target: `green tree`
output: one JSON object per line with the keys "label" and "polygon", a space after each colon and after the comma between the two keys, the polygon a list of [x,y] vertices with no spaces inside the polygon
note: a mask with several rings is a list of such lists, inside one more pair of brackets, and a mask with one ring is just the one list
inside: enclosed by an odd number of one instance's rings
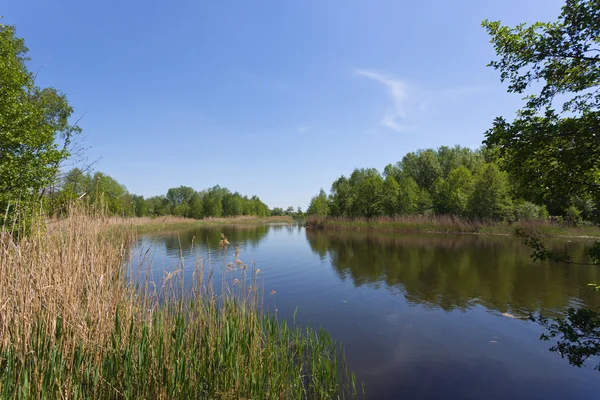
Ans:
{"label": "green tree", "polygon": [[437,178],[441,177],[443,172],[439,162],[435,151],[431,149],[421,150],[414,153],[410,153],[406,154],[398,165],[399,169],[413,178],[420,188],[423,188],[429,191]]}
{"label": "green tree", "polygon": [[461,215],[466,215],[469,201],[473,191],[473,177],[467,166],[462,165],[450,171],[446,179],[438,179],[434,185],[434,190],[433,203],[435,212],[439,214]]}
{"label": "green tree", "polygon": [[154,196],[147,199],[146,200],[147,207],[149,215],[156,216],[163,216],[169,214],[169,203],[165,196],[161,195],[162,196]]}
{"label": "green tree", "polygon": [[92,189],[90,195],[93,203],[99,206],[102,206],[110,213],[124,216],[129,214],[131,205],[126,197],[128,194],[126,187],[119,183],[114,178],[100,172],[96,172],[92,178]]}
{"label": "green tree", "polygon": [[481,174],[476,177],[473,185],[473,191],[469,201],[469,212],[471,216],[483,220],[502,220],[510,210],[511,202],[509,194],[509,187],[506,173],[502,172],[495,164],[487,164],[484,168]]}
{"label": "green tree", "polygon": [[350,216],[357,217],[365,217],[369,218],[378,216],[383,213],[381,199],[383,188],[383,180],[379,172],[374,168],[354,169],[349,179],[349,184],[352,188],[354,193],[352,197],[352,201],[350,207]]}
{"label": "green tree", "polygon": [[189,202],[189,213],[188,217],[196,219],[202,219],[204,216],[204,205],[202,199],[198,193],[194,192],[192,196],[190,197]]}
{"label": "green tree", "polygon": [[278,207],[274,207],[271,211],[271,215],[274,216],[281,216],[285,215],[284,210],[282,208]]}
{"label": "green tree", "polygon": [[235,216],[242,215],[243,211],[242,198],[240,194],[236,192],[235,194],[230,193],[226,193],[223,197],[222,201],[223,207],[223,216]]}
{"label": "green tree", "polygon": [[134,207],[134,215],[137,217],[147,216],[148,214],[148,206],[143,196],[139,195],[133,195],[131,196]]}
{"label": "green tree", "polygon": [[203,198],[204,212],[204,217],[222,217],[222,206],[221,197],[219,196],[218,189],[212,188],[207,191]]}
{"label": "green tree", "polygon": [[[486,134],[486,144],[497,149],[502,167],[508,171],[523,197],[537,203],[555,198],[569,198],[573,195],[590,196],[597,202],[600,197],[600,141],[597,136],[600,129],[600,42],[600,5],[599,1],[567,0],[557,21],[552,23],[521,24],[515,27],[503,26],[500,21],[484,21],[483,25],[489,33],[499,58],[488,64],[500,72],[501,80],[509,83],[508,92],[528,94],[523,107],[511,123],[501,116],[495,120],[492,128]],[[539,86],[538,81],[542,85],[538,93],[529,93]]]}
{"label": "green tree", "polygon": [[41,190],[55,180],[60,162],[69,156],[68,147],[73,135],[80,133],[80,127],[68,123],[73,111],[65,95],[52,88],[40,88],[34,84],[34,76],[26,67],[28,49],[22,39],[16,37],[14,27],[0,24],[0,90],[0,206],[5,210],[6,203],[14,199],[28,200],[33,195],[37,196]]}
{"label": "green tree", "polygon": [[[509,81],[509,92],[524,94],[528,90],[541,85],[539,93],[529,94],[523,107],[511,123],[499,116],[486,134],[486,145],[496,150],[500,164],[509,172],[523,198],[534,201],[570,198],[576,196],[598,204],[600,197],[600,143],[598,136],[600,125],[600,3],[596,0],[567,0],[556,22],[550,23],[521,24],[513,28],[502,25],[500,21],[482,21],[500,58],[489,64],[500,72],[501,81]],[[570,308],[566,318],[552,322],[542,317],[532,317],[548,329],[549,334],[541,337],[547,340],[558,337],[558,343],[550,349],[559,352],[573,365],[581,366],[587,358],[600,354],[600,313],[594,310]],[[525,243],[534,249],[533,259],[572,262],[568,255],[557,255],[547,249],[538,238],[523,235]],[[600,243],[596,242],[588,252],[593,263],[600,264]]]}
{"label": "green tree", "polygon": [[441,168],[442,168],[442,177],[446,180],[451,171],[461,166],[463,166],[468,169],[471,174],[473,174],[480,170],[484,161],[483,154],[479,151],[474,151],[468,148],[459,146],[458,145],[454,147],[441,146],[437,151],[437,158]]}
{"label": "green tree", "polygon": [[392,216],[396,215],[399,211],[399,204],[400,186],[393,176],[387,175],[384,180],[383,185],[381,197],[381,202],[383,211],[385,215]]}
{"label": "green tree", "polygon": [[169,211],[172,215],[184,217],[188,217],[190,213],[190,202],[195,193],[196,193],[193,188],[185,186],[180,186],[180,187],[168,189],[166,196],[166,198],[169,204]]}
{"label": "green tree", "polygon": [[413,178],[405,174],[400,177],[399,183],[398,208],[399,213],[404,214],[412,214],[417,213],[419,208],[420,190],[418,185]]}
{"label": "green tree", "polygon": [[311,198],[307,212],[308,215],[324,216],[328,216],[328,203],[327,196],[323,189],[321,189],[318,195]]}
{"label": "green tree", "polygon": [[332,216],[339,217],[349,216],[352,205],[352,201],[355,196],[354,189],[348,180],[345,176],[342,176],[332,183],[330,198],[330,213]]}

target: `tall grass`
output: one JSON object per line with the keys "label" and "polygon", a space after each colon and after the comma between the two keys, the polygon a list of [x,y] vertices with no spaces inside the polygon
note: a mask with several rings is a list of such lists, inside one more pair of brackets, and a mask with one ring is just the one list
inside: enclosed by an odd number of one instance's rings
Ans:
{"label": "tall grass", "polygon": [[389,231],[409,233],[416,232],[439,233],[469,233],[492,234],[514,234],[517,227],[541,236],[559,236],[600,237],[600,229],[595,226],[571,226],[567,224],[555,223],[549,220],[531,221],[521,221],[514,223],[486,221],[481,221],[454,216],[442,215],[403,215],[394,217],[356,218],[310,216],[306,218],[305,225],[308,229],[319,230],[363,230]]}
{"label": "tall grass", "polygon": [[215,398],[233,399],[342,398],[357,395],[354,375],[348,372],[341,349],[326,333],[281,322],[262,308],[262,291],[257,281],[258,272],[242,263],[236,251],[230,263],[222,267],[221,287],[215,288],[209,274],[204,274],[202,262],[196,262],[191,289],[184,291],[182,264],[165,279],[164,284],[158,290],[139,277],[127,276],[123,267],[129,259],[132,230],[74,210],[60,226],[50,230],[40,221],[31,234],[16,241],[5,232],[0,240],[0,398],[59,398],[170,399]]}

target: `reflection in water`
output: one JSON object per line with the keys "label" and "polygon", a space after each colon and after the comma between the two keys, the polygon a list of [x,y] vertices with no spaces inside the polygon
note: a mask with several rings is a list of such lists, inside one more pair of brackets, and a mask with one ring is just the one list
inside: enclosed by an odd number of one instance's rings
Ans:
{"label": "reflection in water", "polygon": [[[536,323],[511,317],[525,317],[530,311],[560,312],[573,303],[592,308],[600,306],[600,296],[586,286],[589,281],[600,281],[600,267],[533,263],[529,257],[530,251],[515,238],[465,235],[404,235],[384,233],[337,232],[307,232],[299,225],[217,226],[152,235],[140,239],[135,251],[140,257],[131,263],[134,268],[147,253],[145,266],[151,265],[151,280],[159,287],[169,273],[180,268],[185,287],[192,282],[194,265],[200,260],[205,272],[214,267],[214,283],[218,289],[220,272],[231,275],[223,266],[230,262],[237,247],[243,263],[256,264],[265,295],[265,308],[276,311],[279,319],[291,321],[295,314],[299,323],[323,328],[344,344],[349,367],[366,386],[367,398],[382,399],[532,399],[595,398],[600,390],[600,383],[594,370],[572,368],[558,356],[548,352],[549,343],[539,341],[541,330]],[[551,245],[579,256],[589,243],[556,241]],[[218,246],[222,231],[232,244],[225,254]]]}
{"label": "reflection in water", "polygon": [[[183,267],[183,273],[179,278],[183,279],[183,285],[188,289],[194,282],[194,277],[197,272],[207,275],[211,270],[223,268],[232,258],[237,249],[244,253],[252,249],[256,249],[270,230],[284,229],[284,226],[254,225],[226,225],[222,226],[205,227],[152,234],[141,237],[135,247],[127,269],[131,280],[140,285],[150,284],[159,291],[163,288],[165,279],[168,274]],[[225,251],[219,247],[221,233],[225,234],[232,245]],[[217,287],[220,283],[221,274],[213,274],[213,280]]]}
{"label": "reflection in water", "polygon": [[[514,238],[468,235],[408,235],[352,232],[321,232],[307,231],[307,237],[313,251],[324,260],[327,256],[341,279],[351,279],[356,286],[368,285],[375,287],[382,286],[403,292],[408,302],[436,306],[448,311],[455,309],[467,309],[475,303],[502,312],[510,312],[522,316],[537,310],[549,312],[562,310],[576,302],[582,302],[585,306],[594,308],[600,306],[600,297],[585,287],[587,283],[600,280],[600,271],[597,267],[580,265],[566,265],[532,262],[529,256],[531,251]],[[555,241],[550,243],[554,250],[567,251],[577,257],[583,256],[587,242],[568,243]]]}
{"label": "reflection in water", "polygon": [[279,229],[283,227],[279,226],[259,225],[230,225],[217,228],[211,227],[198,228],[187,230],[178,231],[163,235],[163,239],[166,247],[167,254],[178,256],[181,250],[186,251],[192,249],[192,245],[201,247],[208,250],[218,250],[222,232],[226,235],[230,243],[234,243],[242,249],[252,248],[256,248],[268,233],[269,229]]}

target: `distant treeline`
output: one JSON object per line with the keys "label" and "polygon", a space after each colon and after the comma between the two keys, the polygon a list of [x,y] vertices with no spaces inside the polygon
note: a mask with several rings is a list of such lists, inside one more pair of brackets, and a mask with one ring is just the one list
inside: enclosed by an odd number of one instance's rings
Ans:
{"label": "distant treeline", "polygon": [[[225,217],[247,215],[263,217],[272,215],[272,211],[256,196],[249,197],[218,186],[203,190],[197,191],[190,187],[184,186],[168,189],[167,194],[146,198],[142,196],[129,193],[126,187],[102,172],[86,173],[76,167],[67,173],[59,180],[59,185],[46,195],[48,213],[55,215],[64,212],[69,204],[79,198],[84,199],[92,204],[100,206],[110,214],[128,217],[135,216],[158,216],[171,215],[199,219],[207,217]],[[274,209],[276,215],[289,215],[290,206],[285,212],[281,209]]]}
{"label": "distant treeline", "polygon": [[387,164],[382,174],[375,168],[355,169],[349,177],[342,176],[333,182],[329,195],[322,188],[319,194],[311,199],[307,214],[311,215],[345,217],[371,217],[418,214],[452,215],[481,220],[510,221],[547,219],[550,215],[575,223],[585,220],[597,222],[596,205],[591,199],[574,196],[566,198],[546,198],[541,201],[520,188],[518,184],[509,181],[508,175],[498,167],[496,152],[488,147],[475,150],[458,146],[452,148],[444,146],[436,149],[429,149],[408,153],[397,164]]}

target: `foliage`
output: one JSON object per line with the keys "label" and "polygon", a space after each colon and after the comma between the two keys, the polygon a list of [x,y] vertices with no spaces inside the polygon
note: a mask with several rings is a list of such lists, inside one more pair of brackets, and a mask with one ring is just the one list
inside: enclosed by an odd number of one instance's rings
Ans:
{"label": "foliage", "polygon": [[47,196],[51,206],[48,211],[50,215],[63,215],[72,203],[79,199],[85,199],[92,205],[110,215],[118,215],[126,217],[161,216],[171,215],[181,217],[199,219],[206,217],[212,217],[250,215],[262,217],[269,216],[270,212],[267,206],[256,196],[249,198],[238,193],[231,193],[228,189],[217,186],[198,192],[189,186],[181,186],[168,189],[165,195],[151,197],[146,199],[142,196],[129,193],[127,188],[108,175],[98,172],[93,174],[84,172],[78,168],[74,168],[66,173],[61,179],[56,192]]}
{"label": "foliage", "polygon": [[323,216],[328,214],[328,208],[327,197],[323,189],[321,189],[318,195],[313,197],[311,200],[307,210],[307,215],[314,215]]}
{"label": "foliage", "polygon": [[[474,150],[458,146],[452,147],[443,146],[436,150],[432,149],[421,150],[406,154],[399,163],[386,165],[382,174],[374,168],[355,169],[349,177],[341,176],[333,182],[329,196],[322,192],[311,200],[313,215],[350,218],[370,218],[411,214],[430,215],[428,214],[447,215],[494,221],[505,221],[524,220],[530,217],[527,212],[535,214],[535,220],[546,215],[545,206],[526,202],[514,196],[507,174],[499,169],[492,156],[488,157],[491,162],[487,162],[483,152],[492,153],[486,148]],[[327,197],[328,211],[325,215],[325,206],[320,207],[317,215],[314,201],[320,201]]]}
{"label": "foliage", "polygon": [[526,199],[537,203],[553,198],[569,198],[574,195],[590,196],[596,204],[600,198],[600,143],[598,136],[600,125],[599,107],[600,103],[600,5],[597,1],[581,0],[567,0],[557,21],[550,23],[521,24],[513,28],[501,25],[499,21],[484,21],[483,25],[490,35],[499,58],[489,64],[500,72],[501,80],[509,82],[509,92],[524,94],[537,82],[541,82],[541,90],[536,94],[527,95],[524,107],[519,112],[512,123],[501,117],[496,119],[492,129],[487,132],[486,144],[498,149],[501,164],[511,175],[521,193]]}
{"label": "foliage", "polygon": [[513,216],[516,221],[540,221],[547,220],[549,216],[548,212],[545,206],[539,206],[530,202],[524,201],[522,200],[515,203],[513,207]]}
{"label": "foliage", "polygon": [[508,180],[506,174],[500,171],[495,164],[487,164],[480,175],[476,177],[473,187],[473,194],[469,201],[469,211],[472,216],[479,219],[488,220],[501,220],[506,216],[510,206],[511,200],[509,194]]}
{"label": "foliage", "polygon": [[397,164],[398,169],[402,171],[414,179],[419,186],[429,191],[436,180],[442,176],[443,171],[435,151],[431,149],[420,151],[414,153],[409,153],[403,157],[402,161]]}
{"label": "foliage", "polygon": [[381,207],[383,214],[392,216],[398,213],[399,209],[398,205],[400,192],[400,186],[393,176],[387,175],[384,180],[381,196]]}
{"label": "foliage", "polygon": [[[580,223],[581,211],[573,202],[586,206],[586,216],[598,224],[600,220],[592,210],[600,200],[600,101],[600,2],[593,0],[567,0],[557,21],[548,23],[538,22],[531,25],[521,24],[513,28],[502,25],[500,21],[483,21],[483,25],[489,33],[499,59],[491,62],[490,66],[499,71],[501,80],[509,82],[508,92],[523,94],[541,85],[539,92],[524,97],[525,103],[512,122],[500,117],[495,120],[493,126],[486,134],[486,145],[495,148],[500,164],[510,175],[520,196],[536,203],[546,202],[551,210],[558,203],[566,220],[573,224]],[[566,318],[550,322],[541,316],[532,318],[548,329],[549,334],[542,335],[542,339],[561,338],[551,349],[568,358],[572,365],[581,366],[588,357],[600,354],[600,314],[595,310],[569,309]],[[549,260],[566,263],[586,263],[586,261],[573,261],[570,254],[557,254],[548,249],[537,235],[520,231],[524,243],[533,249],[532,259],[537,260]],[[588,255],[594,265],[600,263],[600,243],[596,242]]]}
{"label": "foliage", "polygon": [[433,192],[434,196],[433,202],[434,208],[437,214],[448,214],[462,216],[467,215],[469,200],[472,196],[473,188],[473,177],[469,169],[464,165],[461,165],[451,170],[448,174],[446,179],[438,178],[434,184]]}
{"label": "foliage", "polygon": [[0,24],[0,111],[0,188],[0,206],[4,210],[9,202],[14,203],[18,201],[23,204],[35,197],[48,185],[53,182],[57,174],[60,162],[69,156],[68,146],[73,136],[81,131],[77,125],[69,125],[69,119],[74,112],[65,95],[53,88],[41,88],[35,85],[35,76],[27,69],[26,62],[30,60],[27,56],[28,50],[22,39],[16,37],[14,27]]}

